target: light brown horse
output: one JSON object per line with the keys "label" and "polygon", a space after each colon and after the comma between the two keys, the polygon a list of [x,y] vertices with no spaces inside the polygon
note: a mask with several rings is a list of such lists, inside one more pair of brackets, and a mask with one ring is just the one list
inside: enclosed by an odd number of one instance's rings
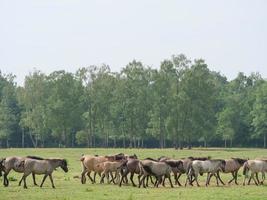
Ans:
{"label": "light brown horse", "polygon": [[27,188],[26,181],[26,177],[32,173],[37,174],[39,175],[44,174],[44,176],[41,184],[40,187],[42,187],[44,182],[48,175],[49,177],[53,188],[55,188],[55,187],[52,176],[53,171],[58,167],[60,167],[62,168],[64,172],[68,172],[67,161],[64,159],[46,159],[42,160],[30,159],[26,159],[20,163],[20,166],[23,167],[24,171],[21,181],[23,180],[24,182],[24,188]]}
{"label": "light brown horse", "polygon": [[[19,173],[23,173],[24,172],[24,168],[20,166],[21,162],[27,159],[30,159],[43,160],[43,158],[35,156],[31,156],[23,157],[11,156],[13,157],[7,157],[2,160],[2,170],[4,173],[4,179],[3,183],[6,188],[9,184],[9,181],[7,177],[10,171],[13,170]],[[35,174],[33,172],[32,174],[34,185],[37,185],[35,178]],[[21,182],[22,181],[20,181],[19,186]]]}
{"label": "light brown horse", "polygon": [[[92,183],[95,183],[96,174],[98,173],[100,177],[104,169],[98,164],[104,163],[102,162],[108,161],[108,158],[104,156],[97,156],[87,155],[83,155],[80,159],[82,168],[81,179],[81,183],[84,184],[86,183],[86,179],[85,175],[86,173]],[[92,172],[96,172],[94,174],[94,180],[90,175],[91,171]]]}

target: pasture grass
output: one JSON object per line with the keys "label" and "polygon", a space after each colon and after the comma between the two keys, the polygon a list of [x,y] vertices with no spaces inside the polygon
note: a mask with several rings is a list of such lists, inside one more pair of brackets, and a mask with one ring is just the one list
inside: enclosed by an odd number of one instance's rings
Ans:
{"label": "pasture grass", "polygon": [[[109,200],[116,199],[120,200],[151,199],[196,199],[200,200],[215,199],[267,199],[267,184],[262,186],[256,186],[253,184],[249,186],[242,186],[243,177],[240,169],[238,180],[239,185],[229,185],[217,187],[213,178],[209,187],[205,187],[204,183],[206,179],[206,175],[200,178],[201,187],[178,187],[172,188],[167,184],[165,188],[161,186],[158,188],[153,188],[152,185],[148,188],[135,188],[130,185],[123,185],[121,188],[116,185],[110,184],[99,184],[99,177],[97,177],[97,183],[92,185],[88,178],[86,184],[82,185],[79,178],[81,170],[80,161],[81,154],[104,155],[123,152],[129,154],[137,154],[140,159],[148,157],[157,158],[163,155],[174,158],[180,158],[190,156],[210,156],[213,158],[229,158],[233,157],[248,158],[252,159],[257,158],[267,157],[267,150],[261,149],[243,149],[238,148],[230,149],[219,149],[215,148],[203,149],[181,150],[167,149],[94,149],[77,148],[73,149],[69,148],[63,149],[47,148],[42,149],[0,149],[0,157],[4,157],[16,155],[21,156],[33,155],[45,157],[58,157],[67,159],[69,166],[69,172],[65,173],[59,167],[53,174],[56,189],[52,189],[49,178],[45,182],[43,188],[33,186],[32,177],[28,175],[27,180],[28,190],[18,186],[18,182],[23,174],[16,173],[12,171],[9,175],[10,179],[10,186],[6,188],[1,183],[0,188],[0,200],[8,199],[9,200],[14,199],[43,200],[58,199],[62,200],[97,199]],[[230,174],[222,174],[221,176],[225,183],[229,180]],[[43,176],[37,175],[37,183],[40,184]],[[180,181],[183,185],[186,176],[182,175]],[[0,182],[4,181],[0,177]]]}

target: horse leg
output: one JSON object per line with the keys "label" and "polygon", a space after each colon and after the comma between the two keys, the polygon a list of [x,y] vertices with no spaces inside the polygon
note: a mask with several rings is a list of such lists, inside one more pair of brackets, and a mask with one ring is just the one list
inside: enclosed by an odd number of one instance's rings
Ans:
{"label": "horse leg", "polygon": [[[256,173],[255,176],[258,184],[262,184],[262,181],[259,181],[258,173]],[[263,171],[262,173],[262,179],[263,177]]]}
{"label": "horse leg", "polygon": [[208,186],[209,181],[211,173],[210,175],[209,171],[207,175],[206,186]]}
{"label": "horse leg", "polygon": [[210,183],[210,181],[211,179],[214,174],[212,174],[210,173],[208,181],[208,186]]}
{"label": "horse leg", "polygon": [[261,184],[263,185],[265,178],[265,172],[262,172],[262,179]]}
{"label": "horse leg", "polygon": [[146,187],[148,187],[148,185],[149,175],[148,175],[145,180],[146,180]]}
{"label": "horse leg", "polygon": [[110,173],[112,180],[110,182],[112,181],[115,185],[116,184],[114,180],[115,179],[116,179],[118,175],[116,171],[115,177],[114,178],[112,172],[110,172]]}
{"label": "horse leg", "polygon": [[216,179],[216,183],[218,187],[219,185],[219,180],[217,179],[219,179],[216,173],[214,175]]}
{"label": "horse leg", "polygon": [[100,182],[101,184],[105,182],[104,181],[105,173],[103,173],[101,177]]}
{"label": "horse leg", "polygon": [[19,182],[19,185],[20,187],[23,180],[23,176],[22,176]]}
{"label": "horse leg", "polygon": [[[138,176],[138,185],[142,184],[141,183],[141,177],[144,175],[140,174]],[[140,186],[139,185],[139,187],[140,187]]]}
{"label": "horse leg", "polygon": [[24,184],[24,189],[27,189],[26,178],[29,174],[27,175],[28,174],[24,174],[22,178],[23,178]]}
{"label": "horse leg", "polygon": [[244,187],[246,183],[246,180],[247,174],[244,174],[243,185]]}
{"label": "horse leg", "polygon": [[35,175],[36,174],[32,173],[33,182],[35,186],[39,186],[38,185],[36,182]]}
{"label": "horse leg", "polygon": [[176,174],[175,180],[178,185],[181,186],[181,182],[180,184],[179,179],[181,175],[181,173],[179,173],[178,176]]}
{"label": "horse leg", "polygon": [[54,182],[53,181],[52,174],[49,174],[49,176],[52,186],[52,188],[55,188]]}
{"label": "horse leg", "polygon": [[172,183],[170,174],[169,173],[168,178],[171,186],[173,189],[173,184]]}
{"label": "horse leg", "polygon": [[185,186],[187,186],[188,181],[189,183],[189,184],[193,186],[193,185],[190,179],[190,174],[188,173],[186,177]]}
{"label": "horse leg", "polygon": [[[93,183],[96,183],[96,176],[97,172],[94,172],[94,176]],[[101,175],[100,176],[101,178]]]}
{"label": "horse leg", "polygon": [[48,175],[46,174],[45,174],[41,183],[40,187],[42,187],[44,182]]}
{"label": "horse leg", "polygon": [[[254,180],[255,185],[258,185],[258,183],[254,176],[255,173],[252,173],[251,175],[253,180]],[[257,175],[256,174],[256,176],[257,176]]]}
{"label": "horse leg", "polygon": [[4,173],[4,182],[3,183],[6,188],[9,184],[9,181],[7,177],[10,171],[10,170]]}
{"label": "horse leg", "polygon": [[[86,179],[85,175],[86,171],[83,171],[81,174],[81,183],[84,184],[86,183]],[[89,172],[88,171],[88,173],[89,173]]]}
{"label": "horse leg", "polygon": [[228,182],[229,185],[234,179],[235,181],[235,172],[231,172],[232,176],[233,176],[232,179],[231,178]]}
{"label": "horse leg", "polygon": [[219,171],[217,171],[217,175],[220,182],[224,185],[226,184],[222,181],[222,180],[220,176]]}
{"label": "horse leg", "polygon": [[198,174],[195,174],[195,180],[197,184],[198,188],[200,186],[198,182]]}
{"label": "horse leg", "polygon": [[235,176],[235,184],[238,185],[237,181],[238,171],[236,171],[234,172]]}
{"label": "horse leg", "polygon": [[[87,174],[88,177],[92,183],[93,185],[94,181],[93,178],[89,175],[91,175],[91,171],[90,170]],[[86,182],[86,178],[85,180],[84,184]],[[86,171],[85,172],[86,174]]]}
{"label": "horse leg", "polygon": [[133,187],[136,187],[136,185],[133,180],[134,174],[134,172],[131,172],[130,177],[130,179],[132,183]]}
{"label": "horse leg", "polygon": [[162,177],[160,176],[161,177],[156,177],[156,181],[155,184],[157,188],[159,185],[162,181]]}
{"label": "horse leg", "polygon": [[140,180],[139,187],[140,189],[141,183],[145,189],[146,188],[145,184],[144,180],[145,181],[147,175],[143,175],[143,176]]}
{"label": "horse leg", "polygon": [[163,187],[165,187],[165,182],[166,176],[164,176],[162,182]]}

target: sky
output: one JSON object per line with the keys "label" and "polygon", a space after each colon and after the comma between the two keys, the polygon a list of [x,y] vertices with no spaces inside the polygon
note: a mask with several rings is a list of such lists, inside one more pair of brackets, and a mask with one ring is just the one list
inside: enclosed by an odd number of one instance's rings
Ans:
{"label": "sky", "polygon": [[252,72],[258,72],[267,79],[267,1],[263,0],[174,0],[92,0],[85,1],[73,0],[0,0],[0,70],[4,73],[12,73],[16,75],[16,80],[19,85],[23,85],[24,77],[35,69],[48,73],[58,70],[63,70],[74,72],[79,68],[93,65],[108,64],[112,71],[119,71],[134,59],[141,61],[145,64],[154,68],[158,68],[162,60],[169,58],[174,54],[184,53],[189,59],[204,58],[210,69],[220,72],[230,80],[236,77],[239,71],[248,75]]}

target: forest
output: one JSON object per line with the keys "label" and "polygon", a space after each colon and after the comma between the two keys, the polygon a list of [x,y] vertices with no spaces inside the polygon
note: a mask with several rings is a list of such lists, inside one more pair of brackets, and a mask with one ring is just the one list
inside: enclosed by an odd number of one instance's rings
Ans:
{"label": "forest", "polygon": [[178,149],[196,147],[266,147],[267,123],[267,81],[258,73],[252,73],[248,76],[241,72],[233,80],[229,80],[219,72],[211,71],[203,59],[190,60],[183,53],[162,61],[157,69],[153,68],[135,60],[129,63],[118,72],[113,72],[108,65],[91,66],[78,69],[74,74],[63,70],[46,74],[36,69],[25,77],[23,86],[17,86],[14,75],[0,73],[0,148],[21,147],[85,147],[162,148],[174,148]]}

